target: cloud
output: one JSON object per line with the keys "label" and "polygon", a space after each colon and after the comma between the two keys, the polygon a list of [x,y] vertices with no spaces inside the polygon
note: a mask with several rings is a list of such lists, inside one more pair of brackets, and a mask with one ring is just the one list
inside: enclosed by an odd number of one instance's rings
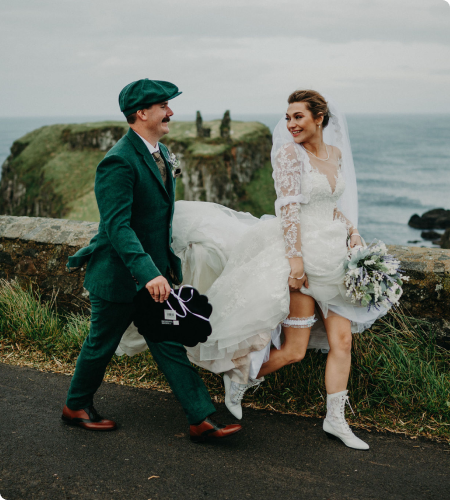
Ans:
{"label": "cloud", "polygon": [[[222,112],[227,108],[240,112],[277,112],[284,107],[287,94],[300,86],[314,87],[335,94],[349,111],[450,111],[448,92],[450,65],[450,11],[442,0],[299,0],[295,2],[280,0],[191,0],[179,1],[127,0],[40,0],[12,0],[0,7],[0,42],[6,49],[1,54],[0,111],[4,116],[20,114],[109,114],[117,112],[117,95],[121,88],[135,78],[150,77],[175,81],[185,93],[175,102],[180,112],[192,112],[200,107],[206,112]],[[429,96],[417,102],[420,95]]]}
{"label": "cloud", "polygon": [[301,36],[334,43],[339,43],[357,40],[370,40],[423,41],[450,44],[449,15],[448,7],[440,0],[339,0],[299,0],[295,2],[284,0],[213,0],[167,0],[163,1],[129,0],[125,3],[121,0],[42,0],[37,3],[32,0],[17,0],[8,7],[3,7],[2,18],[4,24],[25,23],[26,31],[31,36],[47,32],[54,36],[88,36],[92,40],[108,37],[125,38],[145,35],[149,37],[171,36],[221,38],[249,37],[254,38]]}

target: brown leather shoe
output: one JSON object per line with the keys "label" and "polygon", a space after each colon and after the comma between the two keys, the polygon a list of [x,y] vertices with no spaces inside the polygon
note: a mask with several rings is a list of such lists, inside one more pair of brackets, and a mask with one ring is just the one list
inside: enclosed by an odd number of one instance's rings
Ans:
{"label": "brown leather shoe", "polygon": [[115,430],[117,427],[115,421],[104,419],[98,414],[93,406],[91,406],[81,410],[71,410],[65,405],[63,409],[62,420],[69,425],[78,426],[88,430],[99,431],[108,431]]}
{"label": "brown leather shoe", "polygon": [[225,425],[214,421],[211,417],[208,417],[198,425],[190,425],[190,440],[196,443],[201,443],[207,441],[205,440],[224,438],[232,435],[242,430],[242,426],[238,424],[233,424]]}

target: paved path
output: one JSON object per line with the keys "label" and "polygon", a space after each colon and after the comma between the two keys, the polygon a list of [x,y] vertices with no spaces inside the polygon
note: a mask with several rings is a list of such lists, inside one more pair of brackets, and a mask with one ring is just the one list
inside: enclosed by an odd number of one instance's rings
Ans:
{"label": "paved path", "polygon": [[[60,422],[60,412],[70,380],[67,376],[40,372],[32,369],[9,366],[0,363],[0,492],[5,500],[64,499],[90,500],[223,499],[338,499],[449,499],[450,447],[422,440],[418,441],[387,434],[359,433],[372,446],[368,452],[350,450],[338,442],[328,440],[321,429],[320,421],[245,409],[242,432],[226,441],[214,444],[194,445],[186,438],[186,422],[181,409],[171,394],[107,384],[103,384],[97,396],[97,407],[101,414],[117,420],[121,425],[117,431],[109,433],[94,433],[66,426]],[[224,407],[220,405],[219,414],[222,420],[231,421]]]}

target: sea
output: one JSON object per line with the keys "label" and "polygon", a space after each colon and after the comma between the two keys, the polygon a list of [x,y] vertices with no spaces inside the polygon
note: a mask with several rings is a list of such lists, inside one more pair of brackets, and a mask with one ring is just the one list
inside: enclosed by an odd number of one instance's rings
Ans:
{"label": "sea", "polygon": [[[358,185],[359,207],[359,231],[368,243],[377,238],[389,244],[428,246],[433,244],[420,238],[421,231],[409,227],[407,223],[411,216],[416,213],[420,215],[433,208],[450,209],[450,115],[374,115],[356,114],[347,116],[350,138],[353,152]],[[79,123],[118,119],[117,116],[103,116],[0,118],[0,166],[10,153],[10,148],[14,140],[39,127],[59,123]],[[280,119],[279,115],[232,115],[232,119],[263,122],[272,130]],[[178,120],[193,120],[194,116],[177,116]],[[204,120],[220,118],[204,113]]]}

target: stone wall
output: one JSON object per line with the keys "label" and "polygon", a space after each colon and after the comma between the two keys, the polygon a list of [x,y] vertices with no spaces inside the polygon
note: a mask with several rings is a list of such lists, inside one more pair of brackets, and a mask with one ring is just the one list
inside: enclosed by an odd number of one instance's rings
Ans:
{"label": "stone wall", "polygon": [[89,307],[88,293],[83,287],[84,269],[73,273],[68,273],[65,266],[69,255],[72,255],[80,248],[88,244],[91,238],[97,233],[98,223],[82,222],[59,219],[28,217],[0,216],[0,278],[10,280],[16,278],[23,283],[32,283],[38,286],[44,297],[51,297],[53,292],[57,292],[57,305],[66,310],[77,311],[88,311]]}
{"label": "stone wall", "polygon": [[439,343],[450,348],[450,250],[431,248],[400,246],[389,246],[390,251],[401,261],[402,268],[410,278],[409,282],[404,286],[404,293],[401,303],[414,317],[426,319],[432,323],[438,335]]}
{"label": "stone wall", "polygon": [[[31,282],[38,285],[43,295],[49,297],[54,291],[58,292],[57,302],[62,308],[74,311],[88,310],[88,293],[83,289],[84,269],[73,273],[68,273],[65,267],[68,257],[87,244],[97,231],[98,224],[60,219],[26,217],[0,216],[0,278],[9,279],[18,278],[22,283]],[[390,250],[401,260],[403,268],[411,280],[404,286],[403,306],[415,317],[427,319],[433,323],[438,334],[440,343],[450,345],[450,250],[400,246],[389,246]]]}

